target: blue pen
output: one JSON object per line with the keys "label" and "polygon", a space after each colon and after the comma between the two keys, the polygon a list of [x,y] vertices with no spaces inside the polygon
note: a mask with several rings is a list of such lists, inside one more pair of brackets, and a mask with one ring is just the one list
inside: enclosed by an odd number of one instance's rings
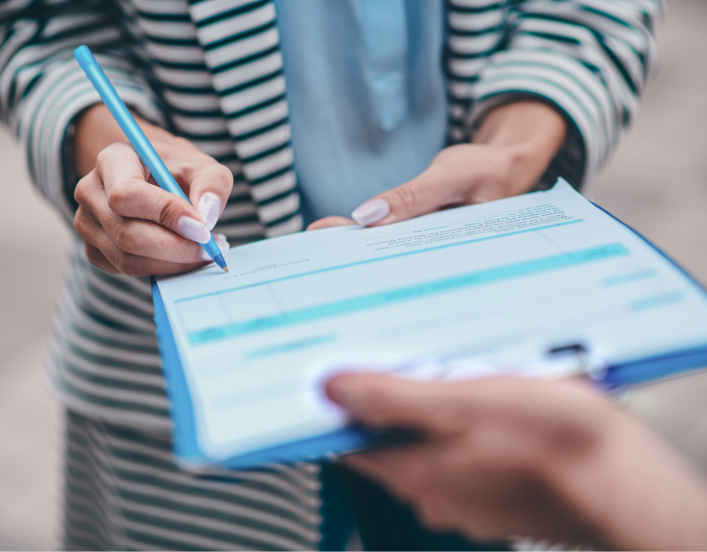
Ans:
{"label": "blue pen", "polygon": [[[75,49],[74,56],[77,61],[135,150],[158,184],[163,190],[179,196],[188,201],[188,199],[167,168],[147,138],[122,100],[87,46],[83,45]],[[212,234],[209,242],[200,245],[224,272],[228,272],[227,265]]]}

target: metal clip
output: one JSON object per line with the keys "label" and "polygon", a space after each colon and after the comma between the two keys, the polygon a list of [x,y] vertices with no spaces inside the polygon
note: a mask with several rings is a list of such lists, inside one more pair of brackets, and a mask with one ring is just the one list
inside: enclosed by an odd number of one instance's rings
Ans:
{"label": "metal clip", "polygon": [[547,351],[548,356],[555,357],[568,355],[572,355],[577,358],[579,370],[587,375],[592,381],[601,382],[606,377],[608,369],[608,363],[597,355],[592,353],[588,347],[581,343],[575,343],[551,348]]}

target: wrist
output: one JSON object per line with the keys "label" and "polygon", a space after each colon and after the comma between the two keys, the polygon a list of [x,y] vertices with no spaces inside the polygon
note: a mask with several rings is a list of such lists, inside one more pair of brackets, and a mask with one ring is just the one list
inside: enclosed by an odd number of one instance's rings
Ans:
{"label": "wrist", "polygon": [[562,146],[567,132],[567,127],[564,119],[553,107],[537,101],[521,101],[500,106],[486,115],[474,136],[473,143],[487,145],[499,151],[507,160],[506,183],[510,196],[527,192],[536,184]]}

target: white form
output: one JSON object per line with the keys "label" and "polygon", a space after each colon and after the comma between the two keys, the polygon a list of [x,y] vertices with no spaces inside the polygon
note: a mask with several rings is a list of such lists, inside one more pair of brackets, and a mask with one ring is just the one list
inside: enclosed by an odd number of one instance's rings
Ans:
{"label": "white form", "polygon": [[228,275],[213,266],[182,276],[157,279],[193,400],[199,446],[215,462],[243,453],[332,431],[346,424],[342,415],[322,398],[319,384],[324,366],[344,363],[353,369],[357,358],[379,358],[404,367],[404,359],[460,356],[470,358],[536,358],[552,347],[582,342],[611,364],[707,344],[707,295],[643,240],[583,198],[567,184],[560,181],[552,190],[436,213],[393,225],[375,228],[345,227],[285,236],[234,248],[227,253]]}

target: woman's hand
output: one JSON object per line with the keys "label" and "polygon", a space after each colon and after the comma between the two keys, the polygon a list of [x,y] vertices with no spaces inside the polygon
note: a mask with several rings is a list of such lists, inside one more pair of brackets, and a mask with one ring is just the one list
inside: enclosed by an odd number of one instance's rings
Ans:
{"label": "woman's hand", "polygon": [[[191,203],[158,187],[106,108],[101,105],[89,109],[78,123],[75,144],[75,162],[80,174],[85,174],[76,187],[75,197],[79,205],[74,221],[75,228],[83,239],[87,257],[94,264],[108,272],[139,276],[178,274],[201,266],[211,261],[198,244],[207,242],[231,192],[233,177],[230,170],[199,150],[192,144],[144,121],[138,122]],[[229,249],[224,235],[217,235],[217,243],[224,253]]]}
{"label": "woman's hand", "polygon": [[450,207],[485,202],[525,193],[534,186],[555,156],[565,138],[566,124],[561,116],[552,108],[540,102],[525,101],[501,106],[485,117],[471,144],[461,144],[446,148],[439,153],[425,171],[414,179],[396,188],[389,190],[362,204],[352,214],[352,220],[341,217],[328,217],[314,222],[307,228],[311,230],[355,223],[366,226],[377,226],[397,222]]}
{"label": "woman's hand", "polygon": [[450,383],[410,381],[376,374],[348,374],[335,377],[326,386],[329,397],[348,411],[353,419],[375,428],[401,428],[414,431],[422,437],[416,443],[350,456],[343,462],[374,479],[411,505],[431,528],[459,531],[475,538],[493,540],[517,537],[551,540],[575,545],[588,543],[598,549],[704,549],[707,544],[707,491],[699,476],[648,430],[582,382],[502,378]]}

